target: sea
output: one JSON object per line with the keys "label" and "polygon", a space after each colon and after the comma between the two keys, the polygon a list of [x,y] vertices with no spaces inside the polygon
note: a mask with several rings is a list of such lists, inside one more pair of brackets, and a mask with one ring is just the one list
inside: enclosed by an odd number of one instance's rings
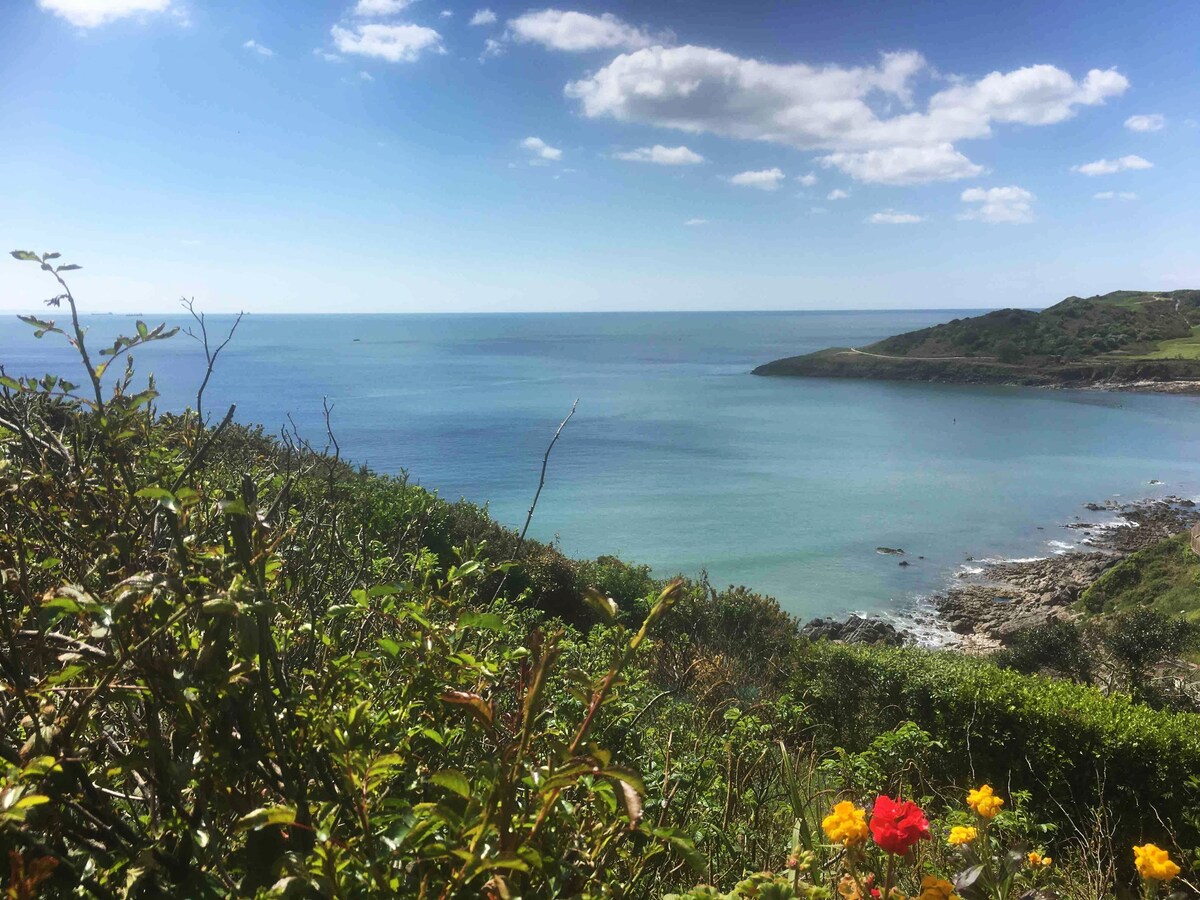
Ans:
{"label": "sea", "polygon": [[[525,522],[550,438],[576,402],[576,410],[553,449],[529,533],[577,558],[613,554],[664,575],[705,573],[716,588],[739,583],[772,596],[801,619],[861,612],[902,618],[960,573],[988,559],[1045,557],[1076,545],[1072,522],[1105,520],[1083,504],[1200,493],[1200,398],[1092,391],[757,377],[750,371],[760,363],[829,346],[857,346],[980,310],[909,311],[426,315],[247,315],[222,355],[204,400],[214,419],[236,403],[236,419],[277,432],[293,423],[317,447],[325,446],[324,401],[342,456],[382,473],[402,473],[446,498],[486,504],[495,518],[517,528]],[[139,374],[155,374],[163,410],[193,405],[205,364],[198,343],[181,334],[135,352]],[[29,327],[9,315],[0,317],[0,361],[8,374],[79,374],[78,363],[56,334],[37,340]],[[95,348],[135,328],[135,318],[112,315],[86,319]],[[209,331],[220,336],[233,318],[209,316]],[[186,325],[180,314],[145,319]],[[902,548],[904,557],[877,551]]]}

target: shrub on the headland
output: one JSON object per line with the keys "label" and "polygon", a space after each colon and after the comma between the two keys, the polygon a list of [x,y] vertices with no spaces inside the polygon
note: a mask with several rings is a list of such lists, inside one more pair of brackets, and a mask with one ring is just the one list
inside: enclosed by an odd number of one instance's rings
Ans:
{"label": "shrub on the headland", "polygon": [[[114,361],[167,332],[150,328],[90,356],[69,291],[54,299],[71,318],[62,325],[28,316],[39,336],[72,338],[81,354],[84,389],[58,379],[0,379],[0,755],[0,877],[10,896],[657,896],[703,883],[733,887],[733,896],[879,898],[891,888],[930,900],[947,900],[950,878],[966,900],[1032,887],[1078,897],[1102,894],[1136,870],[1165,876],[1170,868],[1151,840],[1190,866],[1171,840],[1195,844],[1187,799],[1200,770],[1192,717],[1162,715],[1124,700],[939,654],[809,645],[774,601],[738,587],[716,592],[704,582],[657,582],[646,569],[609,558],[579,563],[501,527],[469,503],[450,504],[403,480],[364,473],[291,437],[277,441],[225,419],[211,426],[194,413],[155,416],[153,384],[139,390],[131,365],[114,381]],[[859,810],[875,796],[912,798],[935,820],[930,839],[901,854],[908,805],[886,823],[887,802],[874,801],[872,843],[854,840]],[[1003,788],[1008,805],[986,828],[962,808],[962,796],[984,776]],[[1012,850],[1054,856],[1054,866],[1013,867]],[[1116,824],[1095,834],[1073,831],[1095,809]],[[821,828],[836,800],[852,804],[839,831]],[[61,278],[55,257],[20,253]],[[1138,810],[1136,791],[1164,815],[1161,823]],[[1086,774],[1108,771],[1106,794]]]}

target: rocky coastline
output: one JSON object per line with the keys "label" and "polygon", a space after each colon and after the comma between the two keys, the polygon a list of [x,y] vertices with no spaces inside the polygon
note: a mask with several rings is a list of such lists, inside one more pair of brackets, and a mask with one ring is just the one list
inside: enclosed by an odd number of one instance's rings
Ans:
{"label": "rocky coastline", "polygon": [[1073,533],[1073,541],[1086,547],[1039,559],[996,561],[968,560],[952,586],[930,598],[929,603],[910,617],[912,628],[871,617],[852,616],[846,620],[814,619],[802,628],[809,637],[857,643],[901,644],[917,642],[916,633],[944,635],[943,643],[974,653],[989,653],[1004,646],[1015,632],[1058,619],[1078,618],[1074,603],[1110,567],[1132,553],[1184,531],[1200,521],[1200,507],[1192,500],[1174,496],[1125,504],[1111,502],[1086,504],[1084,516],[1061,526]]}

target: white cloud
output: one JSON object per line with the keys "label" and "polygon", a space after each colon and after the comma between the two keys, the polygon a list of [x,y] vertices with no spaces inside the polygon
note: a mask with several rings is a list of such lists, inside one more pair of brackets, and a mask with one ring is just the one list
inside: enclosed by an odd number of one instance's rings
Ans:
{"label": "white cloud", "polygon": [[339,62],[343,61],[343,57],[335,53],[330,52],[321,48],[315,48],[312,53],[319,58],[327,62]]}
{"label": "white cloud", "polygon": [[357,17],[384,17],[398,14],[412,4],[413,0],[358,0],[353,10],[353,15]]}
{"label": "white cloud", "polygon": [[170,7],[172,0],[38,0],[38,7],[50,12],[81,28],[94,28],[119,19],[139,14],[164,12]]}
{"label": "white cloud", "polygon": [[1151,132],[1161,130],[1165,125],[1165,117],[1160,114],[1145,114],[1131,116],[1125,120],[1124,125],[1127,129],[1137,132]]}
{"label": "white cloud", "polygon": [[494,24],[497,20],[496,14],[489,8],[484,8],[475,12],[468,23],[473,26],[484,26]]}
{"label": "white cloud", "polygon": [[272,57],[275,55],[274,51],[253,39],[250,39],[244,42],[243,47],[265,57]]}
{"label": "white cloud", "polygon": [[626,152],[620,152],[613,155],[618,159],[640,162],[645,162],[663,165],[691,165],[703,163],[706,159],[685,146],[671,147],[666,147],[662,145],[655,145],[651,147],[645,147]]}
{"label": "white cloud", "polygon": [[828,193],[826,200],[839,200],[848,198],[849,194],[845,190],[839,189],[834,189]]}
{"label": "white cloud", "polygon": [[332,27],[331,32],[336,48],[344,53],[380,58],[390,62],[413,62],[425,51],[444,53],[439,33],[431,28],[409,24],[394,25],[373,23],[354,26],[348,29],[338,25]]}
{"label": "white cloud", "polygon": [[1122,192],[1106,191],[1094,194],[1093,198],[1097,200],[1115,200],[1130,201],[1138,199],[1138,194],[1131,192]]}
{"label": "white cloud", "polygon": [[1072,171],[1089,176],[1107,175],[1126,170],[1140,170],[1152,168],[1153,164],[1138,155],[1128,155],[1115,159],[1102,159],[1089,163],[1072,167]]}
{"label": "white cloud", "polygon": [[[932,95],[923,111],[914,108],[913,80],[929,67],[921,54],[909,51],[884,54],[876,65],[859,67],[782,65],[743,58],[715,49],[688,45],[677,47],[648,47],[620,55],[592,75],[566,85],[566,95],[578,100],[584,115],[737,138],[786,144],[800,149],[832,151],[823,162],[840,168],[857,178],[899,184],[968,177],[983,171],[955,148],[953,141],[990,137],[994,123],[1048,125],[1072,117],[1079,106],[1096,105],[1125,91],[1129,82],[1115,70],[1093,70],[1079,80],[1052,65],[1031,66],[1006,73],[994,72],[975,82],[963,81]],[[907,109],[885,118],[875,110],[889,108],[889,101]]]}
{"label": "white cloud", "polygon": [[485,42],[484,48],[479,58],[481,63],[488,59],[503,55],[505,48],[503,42],[489,37]]}
{"label": "white cloud", "polygon": [[1026,223],[1033,220],[1032,201],[1037,198],[1031,192],[1016,186],[1008,186],[988,189],[972,188],[963,191],[960,198],[963,202],[980,204],[959,216],[960,219],[974,220],[992,223]]}
{"label": "white cloud", "polygon": [[540,138],[531,136],[524,139],[521,143],[522,147],[534,153],[538,158],[546,160],[556,161],[562,159],[562,150],[548,145]]}
{"label": "white cloud", "polygon": [[551,49],[569,52],[579,52],[600,49],[634,49],[648,47],[655,42],[655,38],[609,13],[597,16],[571,11],[546,9],[526,13],[508,22],[507,35],[518,42],[534,42]]}
{"label": "white cloud", "polygon": [[685,226],[693,227],[706,225],[710,223],[708,219],[700,218],[692,218],[684,222]]}
{"label": "white cloud", "polygon": [[775,191],[786,176],[779,168],[766,169],[768,170],[746,171],[733,176],[728,180],[732,185],[751,187],[767,191]]}
{"label": "white cloud", "polygon": [[894,185],[908,185],[973,177],[982,173],[984,168],[973,163],[949,143],[930,146],[901,146],[857,152],[838,152],[822,157],[818,160],[824,167],[835,167],[858,181]]}
{"label": "white cloud", "polygon": [[364,70],[359,72],[359,76],[360,80],[367,82],[372,82],[376,79],[368,72]]}
{"label": "white cloud", "polygon": [[454,11],[447,9],[443,9],[439,14],[440,18],[447,19],[454,17]]}
{"label": "white cloud", "polygon": [[904,213],[889,209],[879,212],[874,213],[866,219],[866,222],[872,224],[914,224],[924,221],[924,217],[917,215],[908,213]]}
{"label": "white cloud", "polygon": [[811,172],[796,178],[804,187],[813,187],[819,180],[815,174]]}

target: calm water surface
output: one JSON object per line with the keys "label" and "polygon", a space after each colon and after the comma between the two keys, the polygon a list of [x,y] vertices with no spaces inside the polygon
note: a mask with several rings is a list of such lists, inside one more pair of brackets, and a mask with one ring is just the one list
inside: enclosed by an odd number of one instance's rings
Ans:
{"label": "calm water surface", "polygon": [[[965,313],[909,312],[413,316],[248,316],[225,355],[207,395],[210,411],[236,400],[239,419],[277,430],[289,413],[313,442],[322,442],[321,398],[329,397],[343,455],[387,473],[407,469],[415,479],[449,497],[489,503],[494,517],[511,524],[523,522],[548,438],[577,397],[580,407],[556,448],[531,533],[578,557],[611,553],[650,565],[661,574],[707,570],[715,584],[743,583],[776,596],[799,616],[898,609],[948,580],[968,556],[1043,556],[1073,541],[1062,525],[1083,514],[1084,501],[1200,492],[1194,453],[1200,442],[1200,404],[1191,397],[753,377],[748,371],[759,362],[832,345],[859,345]],[[197,345],[183,336],[139,354],[139,368],[157,373],[164,408],[191,403],[202,366]],[[10,316],[0,319],[0,361],[12,373],[65,372],[70,358]],[[133,324],[123,316],[90,319],[97,341]],[[880,545],[906,549],[911,568],[874,551]]]}

